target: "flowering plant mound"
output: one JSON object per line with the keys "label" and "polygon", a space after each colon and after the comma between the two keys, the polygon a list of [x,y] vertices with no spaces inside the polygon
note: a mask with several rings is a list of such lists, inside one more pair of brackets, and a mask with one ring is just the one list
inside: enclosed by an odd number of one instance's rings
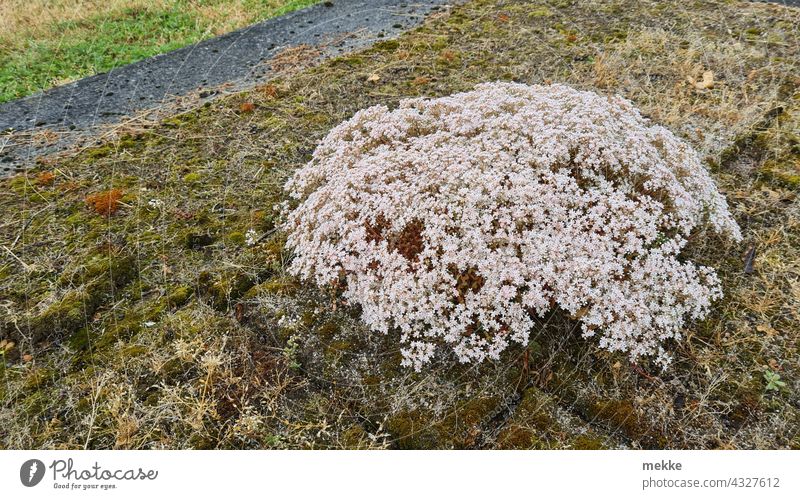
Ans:
{"label": "flowering plant mound", "polygon": [[740,230],[693,148],[662,127],[649,124],[628,100],[575,90],[562,85],[540,86],[488,82],[468,92],[442,98],[403,100],[395,111],[379,105],[361,111],[332,130],[315,151],[312,159],[285,186],[299,204],[285,220],[289,246],[296,253],[290,272],[325,286],[340,286],[346,300],[362,307],[364,321],[376,332],[400,330],[404,363],[419,370],[441,348],[451,348],[463,362],[495,358],[512,342],[526,344],[535,320],[558,306],[580,321],[584,337],[597,337],[605,350],[628,352],[632,360],[653,355],[664,365],[669,361],[662,344],[667,338],[679,338],[684,320],[701,318],[722,291],[714,270],[677,259],[690,234],[706,227],[740,241]]}

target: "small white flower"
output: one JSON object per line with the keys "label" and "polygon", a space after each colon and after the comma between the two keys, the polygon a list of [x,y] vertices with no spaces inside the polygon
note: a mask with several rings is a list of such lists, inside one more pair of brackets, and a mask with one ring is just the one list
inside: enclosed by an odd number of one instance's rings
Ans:
{"label": "small white flower", "polygon": [[151,208],[156,209],[160,209],[163,205],[163,201],[153,198],[155,199],[150,199],[148,202],[148,206]]}
{"label": "small white flower", "polygon": [[247,246],[252,246],[256,244],[258,240],[257,236],[257,232],[253,229],[249,229],[245,234],[245,241]]}

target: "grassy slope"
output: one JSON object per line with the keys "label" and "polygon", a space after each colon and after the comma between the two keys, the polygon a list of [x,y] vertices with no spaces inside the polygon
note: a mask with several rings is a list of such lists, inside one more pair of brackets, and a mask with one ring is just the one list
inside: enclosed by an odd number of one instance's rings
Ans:
{"label": "grassy slope", "polygon": [[[13,340],[0,373],[0,445],[11,448],[295,447],[578,448],[618,447],[759,448],[799,447],[800,223],[797,196],[800,175],[797,11],[764,4],[700,3],[688,11],[675,11],[656,2],[605,1],[593,12],[567,1],[538,2],[475,0],[394,41],[296,73],[268,85],[165,121],[162,125],[0,183],[0,278],[0,336]],[[444,95],[496,78],[530,82],[555,81],[630,97],[645,113],[685,137],[703,152],[747,237],[738,248],[699,233],[687,256],[718,268],[727,294],[707,321],[687,327],[687,340],[672,346],[676,361],[667,373],[644,374],[579,337],[573,323],[555,313],[529,344],[527,369],[522,348],[509,350],[499,362],[465,367],[445,358],[424,374],[415,374],[400,367],[396,338],[368,336],[358,321],[358,312],[287,276],[281,233],[275,232],[273,204],[282,200],[281,185],[331,127],[364,106],[420,95]],[[87,208],[85,197],[113,187],[124,191],[119,211],[107,218]],[[744,274],[742,255],[751,243],[757,248],[754,273]],[[715,87],[701,91],[687,82],[713,70]],[[764,371],[776,372],[786,386],[768,391]],[[245,234],[251,228],[263,239],[248,247]]]}
{"label": "grassy slope", "polygon": [[314,4],[318,0],[275,0],[236,2],[229,0],[216,0],[196,2],[186,0],[110,1],[99,2],[72,0],[20,2],[12,0],[0,6],[3,19],[0,28],[0,103],[61,84],[178,48],[299,8]]}

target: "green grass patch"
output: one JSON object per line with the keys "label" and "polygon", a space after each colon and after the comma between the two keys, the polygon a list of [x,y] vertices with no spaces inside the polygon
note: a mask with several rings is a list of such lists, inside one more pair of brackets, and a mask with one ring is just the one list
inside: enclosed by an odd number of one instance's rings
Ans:
{"label": "green grass patch", "polygon": [[318,0],[285,0],[268,2],[250,1],[241,3],[224,0],[205,2],[200,4],[235,4],[242,13],[232,22],[212,18],[210,12],[196,7],[197,2],[178,0],[153,7],[133,7],[83,18],[51,22],[44,32],[17,40],[0,40],[0,50],[0,102],[5,102],[70,81],[102,72],[195,43],[214,36],[219,32],[221,21],[228,29],[236,29],[258,21],[317,3]]}

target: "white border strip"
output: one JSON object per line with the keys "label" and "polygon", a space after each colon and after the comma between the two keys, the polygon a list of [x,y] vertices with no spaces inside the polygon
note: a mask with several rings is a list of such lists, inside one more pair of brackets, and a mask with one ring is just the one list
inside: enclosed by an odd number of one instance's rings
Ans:
{"label": "white border strip", "polygon": [[[529,498],[556,494],[568,497],[726,497],[800,497],[800,452],[790,451],[382,451],[34,451],[0,451],[0,489],[3,497],[25,498],[100,495],[104,497],[140,497],[144,494],[182,494],[174,497],[232,497],[243,494],[270,497],[330,497],[365,498],[411,496]],[[37,486],[27,487],[20,481],[23,474],[36,478],[30,469],[30,460],[39,460],[46,468]]]}

